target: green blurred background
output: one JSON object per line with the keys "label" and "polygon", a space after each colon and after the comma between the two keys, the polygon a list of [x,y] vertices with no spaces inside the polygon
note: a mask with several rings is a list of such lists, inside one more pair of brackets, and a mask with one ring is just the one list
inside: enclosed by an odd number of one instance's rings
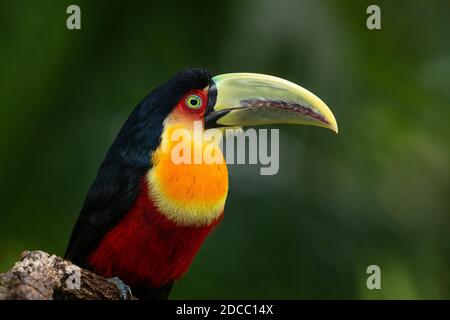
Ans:
{"label": "green blurred background", "polygon": [[[230,189],[224,221],[202,248],[188,273],[174,288],[172,298],[349,298],[362,299],[385,298],[450,298],[449,118],[450,96],[450,1],[333,1],[255,0],[175,2],[165,1],[2,1],[0,7],[0,271],[6,271],[25,249],[40,249],[62,255],[87,190],[105,153],[130,111],[147,93],[181,69],[190,66],[203,66],[215,74],[244,71],[272,74],[297,82],[320,96],[333,110],[340,127],[339,135],[315,127],[283,126],[280,132],[280,170],[277,176],[260,176],[258,166],[230,166]],[[366,28],[366,9],[369,4],[379,4],[382,12],[382,30],[372,32]],[[82,30],[70,31],[65,27],[68,4],[79,4],[82,14]],[[382,290],[368,290],[366,268],[372,264],[380,265],[382,274]]]}

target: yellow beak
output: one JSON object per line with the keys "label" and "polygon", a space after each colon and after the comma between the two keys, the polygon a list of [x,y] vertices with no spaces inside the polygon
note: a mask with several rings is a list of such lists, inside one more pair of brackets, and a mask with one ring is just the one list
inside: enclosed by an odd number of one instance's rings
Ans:
{"label": "yellow beak", "polygon": [[338,127],[335,117],[326,104],[311,92],[292,82],[276,77],[262,74],[248,73],[230,73],[213,77],[209,89],[208,109],[205,115],[206,128],[228,126],[249,126],[273,124],[302,124],[318,126],[328,128],[337,133]]}

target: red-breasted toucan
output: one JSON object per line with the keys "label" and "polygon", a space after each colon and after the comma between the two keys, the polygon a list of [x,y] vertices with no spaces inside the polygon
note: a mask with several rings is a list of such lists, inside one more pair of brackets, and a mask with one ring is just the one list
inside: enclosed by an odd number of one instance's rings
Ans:
{"label": "red-breasted toucan", "polygon": [[233,73],[214,76],[202,69],[186,69],[176,75],[166,83],[152,91],[134,110],[126,121],[106,155],[89,190],[75,226],[66,253],[66,258],[78,265],[108,278],[117,277],[130,286],[135,297],[150,299],[164,299],[168,297],[173,283],[185,273],[205,238],[222,218],[228,190],[228,176],[226,163],[202,164],[174,164],[171,160],[170,151],[173,144],[168,137],[171,130],[181,127],[191,131],[194,121],[201,121],[205,127],[250,126],[265,124],[306,124],[325,127],[337,132],[337,123],[330,109],[315,95],[292,82],[268,75],[249,73]]}

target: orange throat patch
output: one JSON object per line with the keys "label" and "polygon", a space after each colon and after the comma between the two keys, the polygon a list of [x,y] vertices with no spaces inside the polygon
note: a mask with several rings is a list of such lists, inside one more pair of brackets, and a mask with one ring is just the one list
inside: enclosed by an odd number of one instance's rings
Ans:
{"label": "orange throat patch", "polygon": [[153,168],[147,173],[147,180],[149,188],[149,195],[161,213],[176,224],[186,226],[202,226],[211,224],[219,218],[223,212],[228,190],[228,176],[227,167],[220,148],[216,143],[209,141],[197,144],[193,141],[188,141],[192,151],[191,155],[193,160],[195,152],[202,152],[207,148],[223,161],[209,164],[204,161],[200,163],[176,163],[173,159],[174,148],[178,148],[180,142],[172,139],[174,131],[181,128],[189,131],[186,126],[166,124],[161,140],[161,144],[152,156]]}

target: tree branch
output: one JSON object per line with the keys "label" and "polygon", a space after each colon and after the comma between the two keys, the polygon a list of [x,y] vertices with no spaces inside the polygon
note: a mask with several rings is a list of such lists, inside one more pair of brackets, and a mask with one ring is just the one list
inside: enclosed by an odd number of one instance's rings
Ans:
{"label": "tree branch", "polygon": [[[84,299],[107,300],[115,300],[120,299],[120,293],[116,285],[110,282],[106,279],[86,270],[81,268],[62,258],[42,251],[24,251],[21,255],[21,259],[16,263],[12,269],[5,273],[0,275],[0,300],[10,299],[17,300],[63,300]],[[135,299],[133,296],[128,298]]]}

